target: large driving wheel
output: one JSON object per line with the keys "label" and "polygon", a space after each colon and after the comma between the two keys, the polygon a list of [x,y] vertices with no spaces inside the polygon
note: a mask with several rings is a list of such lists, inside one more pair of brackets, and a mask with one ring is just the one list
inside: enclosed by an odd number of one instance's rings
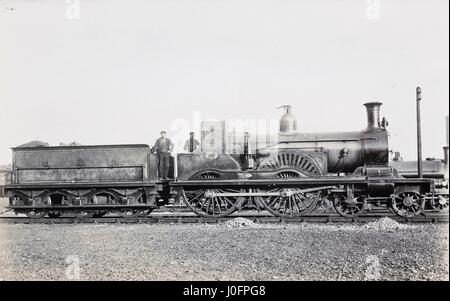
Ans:
{"label": "large driving wheel", "polygon": [[236,193],[240,192],[239,190],[229,189],[201,189],[197,190],[183,190],[182,194],[183,200],[188,207],[195,213],[200,216],[213,217],[223,217],[228,215],[232,213],[236,210],[238,204],[242,201],[241,198],[233,196],[214,196],[214,193]]}
{"label": "large driving wheel", "polygon": [[278,189],[268,190],[267,193],[279,193],[279,196],[260,196],[258,199],[265,209],[274,215],[285,218],[294,218],[308,214],[316,208],[317,204],[321,198],[321,192],[307,193],[303,193],[300,189],[292,188],[280,188]]}
{"label": "large driving wheel", "polygon": [[314,158],[307,154],[291,150],[278,150],[270,153],[268,157],[263,159],[259,164],[257,169],[261,171],[276,171],[277,173],[276,178],[291,178],[304,177],[319,176],[323,174],[322,168]]}

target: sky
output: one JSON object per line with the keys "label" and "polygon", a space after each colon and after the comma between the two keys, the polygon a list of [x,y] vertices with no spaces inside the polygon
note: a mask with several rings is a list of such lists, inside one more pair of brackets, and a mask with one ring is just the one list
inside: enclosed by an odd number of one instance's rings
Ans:
{"label": "sky", "polygon": [[277,106],[291,104],[301,132],[356,131],[366,128],[366,117],[363,102],[383,101],[382,113],[389,121],[390,149],[401,152],[405,159],[415,159],[416,153],[415,91],[417,85],[422,88],[423,157],[443,158],[442,148],[446,143],[446,128],[445,117],[448,113],[449,87],[449,2],[445,0],[303,0],[185,0],[0,0],[0,163],[10,163],[12,147],[34,140],[45,141],[52,145],[77,141],[83,144],[153,143],[163,129],[168,130],[168,136],[183,140],[191,129],[198,133],[198,119],[250,119],[277,120],[281,114]]}

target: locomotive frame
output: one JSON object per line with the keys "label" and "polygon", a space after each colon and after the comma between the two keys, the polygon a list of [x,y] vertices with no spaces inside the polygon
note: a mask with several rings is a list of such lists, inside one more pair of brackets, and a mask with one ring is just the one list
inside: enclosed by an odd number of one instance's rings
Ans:
{"label": "locomotive frame", "polygon": [[[268,211],[275,215],[285,218],[297,217],[311,212],[314,208],[309,207],[317,205],[319,198],[329,198],[340,215],[347,217],[355,217],[364,211],[369,203],[376,204],[395,204],[397,199],[404,193],[421,194],[425,191],[433,191],[434,179],[415,179],[397,178],[392,176],[376,177],[364,176],[364,173],[377,173],[382,170],[378,168],[370,168],[365,170],[360,170],[361,175],[342,176],[338,178],[331,176],[326,176],[311,178],[263,179],[256,180],[240,179],[242,180],[176,181],[171,183],[180,198],[187,199],[186,204],[199,215],[220,217],[245,207]],[[437,196],[431,195],[427,198],[420,198],[416,200],[408,199],[411,204],[393,206],[395,213],[407,217],[415,216],[424,209],[426,200],[434,200]],[[197,202],[192,202],[185,195],[186,191],[204,195],[211,201]],[[233,205],[225,206],[223,198],[233,198]],[[358,199],[354,197],[356,194],[362,196]],[[249,198],[239,200],[235,198]],[[313,202],[309,199],[316,198]]]}

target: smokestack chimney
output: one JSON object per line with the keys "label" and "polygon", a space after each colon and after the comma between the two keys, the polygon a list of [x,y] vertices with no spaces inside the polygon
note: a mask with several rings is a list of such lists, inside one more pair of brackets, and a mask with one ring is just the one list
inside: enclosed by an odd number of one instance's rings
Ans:
{"label": "smokestack chimney", "polygon": [[367,113],[367,126],[366,131],[371,131],[382,130],[382,129],[380,125],[380,108],[382,104],[381,102],[368,102],[370,103],[365,103],[364,106],[366,107]]}

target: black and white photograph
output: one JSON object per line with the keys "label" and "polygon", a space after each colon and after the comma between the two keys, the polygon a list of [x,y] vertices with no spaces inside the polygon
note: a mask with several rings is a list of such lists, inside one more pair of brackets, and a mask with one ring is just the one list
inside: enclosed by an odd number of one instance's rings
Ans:
{"label": "black and white photograph", "polygon": [[172,283],[166,295],[178,298],[197,296],[213,299],[273,296],[285,285],[300,285],[305,282],[392,281],[449,281],[449,1],[443,0],[0,0],[0,283],[27,281],[63,282],[134,281],[160,287]]}

